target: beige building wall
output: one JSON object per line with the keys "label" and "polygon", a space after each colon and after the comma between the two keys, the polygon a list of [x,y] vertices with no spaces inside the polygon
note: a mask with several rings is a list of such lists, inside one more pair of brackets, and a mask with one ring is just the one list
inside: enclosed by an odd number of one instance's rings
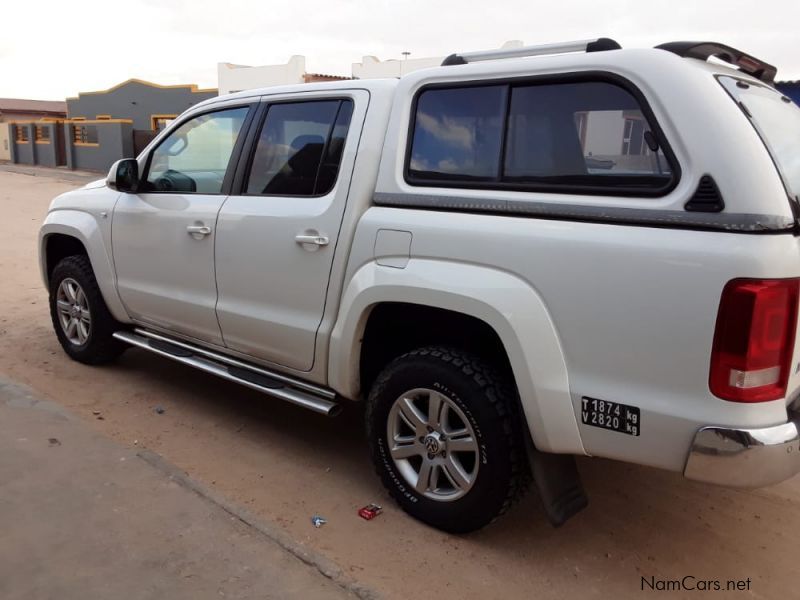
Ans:
{"label": "beige building wall", "polygon": [[[440,66],[445,57],[443,56],[418,58],[380,60],[374,56],[363,56],[361,63],[352,63],[351,69],[353,78],[358,79],[391,78],[398,78],[417,70]],[[504,43],[500,48],[507,49],[521,47],[523,42],[517,40],[512,40]],[[457,48],[453,51],[464,51],[479,50],[478,48]]]}
{"label": "beige building wall", "polygon": [[9,133],[10,128],[7,123],[0,123],[0,160],[11,160],[10,147]]}
{"label": "beige building wall", "polygon": [[432,57],[401,60],[391,59],[383,61],[374,56],[364,56],[361,63],[352,63],[352,74],[355,79],[398,78],[408,73],[421,69],[440,66],[445,57]]}
{"label": "beige building wall", "polygon": [[257,66],[236,65],[228,63],[218,63],[218,86],[219,94],[223,95],[244,90],[270,86],[303,83],[305,72],[305,57],[297,55],[291,57],[286,64]]}

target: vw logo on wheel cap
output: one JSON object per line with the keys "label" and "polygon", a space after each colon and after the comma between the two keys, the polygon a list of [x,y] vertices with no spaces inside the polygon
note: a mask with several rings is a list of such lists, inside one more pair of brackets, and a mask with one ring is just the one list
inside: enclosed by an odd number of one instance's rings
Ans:
{"label": "vw logo on wheel cap", "polygon": [[440,443],[436,436],[431,435],[426,436],[424,444],[427,451],[432,454],[438,454],[440,450]]}

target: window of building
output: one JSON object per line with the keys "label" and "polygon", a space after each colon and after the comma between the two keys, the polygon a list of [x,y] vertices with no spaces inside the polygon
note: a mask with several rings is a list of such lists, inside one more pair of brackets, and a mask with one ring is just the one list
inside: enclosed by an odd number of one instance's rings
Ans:
{"label": "window of building", "polygon": [[408,170],[409,183],[424,185],[451,185],[455,187],[481,187],[580,193],[613,193],[653,195],[667,189],[673,180],[673,170],[636,98],[623,87],[606,81],[583,81],[577,82],[524,84],[518,83],[499,86],[480,86],[425,90],[418,96]]}
{"label": "window of building", "polygon": [[29,137],[28,128],[25,126],[17,125],[14,127],[15,131],[15,139],[16,143],[28,143]]}
{"label": "window of building", "polygon": [[161,131],[167,127],[178,115],[174,114],[160,114],[156,115],[151,115],[151,129],[154,131]]}
{"label": "window of building", "polygon": [[39,125],[36,125],[34,129],[34,138],[36,142],[43,143],[49,143],[50,139],[50,128]]}
{"label": "window of building", "polygon": [[146,191],[163,192],[200,193],[213,194],[220,193],[232,152],[249,109],[246,106],[199,115],[187,121],[174,130],[155,148],[150,157],[145,187]]}
{"label": "window of building", "polygon": [[349,100],[325,100],[275,104],[269,107],[254,153],[245,194],[254,195],[306,196],[323,195],[330,191],[335,183],[353,110],[353,103]]}
{"label": "window of building", "polygon": [[72,138],[75,145],[97,145],[99,142],[97,127],[92,125],[72,125]]}

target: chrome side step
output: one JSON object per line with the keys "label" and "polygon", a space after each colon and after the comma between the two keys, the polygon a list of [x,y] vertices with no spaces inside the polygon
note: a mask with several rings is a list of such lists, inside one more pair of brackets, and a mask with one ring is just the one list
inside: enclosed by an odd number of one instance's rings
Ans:
{"label": "chrome side step", "polygon": [[341,406],[334,401],[335,392],[327,389],[258,367],[219,353],[142,329],[137,329],[133,332],[127,331],[114,332],[113,337],[124,342],[197,369],[240,384],[249,388],[327,416],[336,416],[341,410]]}
{"label": "chrome side step", "polygon": [[178,347],[200,356],[231,366],[249,370],[260,375],[279,381],[288,386],[307,391],[314,395],[332,400],[336,393],[329,389],[306,382],[281,374],[273,372],[257,366],[214,351],[210,350],[141,328],[134,328],[134,334],[167,343]]}

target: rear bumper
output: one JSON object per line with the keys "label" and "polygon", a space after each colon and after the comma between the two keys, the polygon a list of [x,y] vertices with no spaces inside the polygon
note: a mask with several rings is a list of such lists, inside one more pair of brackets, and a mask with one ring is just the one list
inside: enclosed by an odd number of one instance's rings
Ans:
{"label": "rear bumper", "polygon": [[800,472],[800,413],[790,413],[790,418],[786,423],[772,427],[756,429],[735,429],[711,426],[700,429],[696,435],[683,473],[688,479],[735,487],[762,487],[786,480]]}

